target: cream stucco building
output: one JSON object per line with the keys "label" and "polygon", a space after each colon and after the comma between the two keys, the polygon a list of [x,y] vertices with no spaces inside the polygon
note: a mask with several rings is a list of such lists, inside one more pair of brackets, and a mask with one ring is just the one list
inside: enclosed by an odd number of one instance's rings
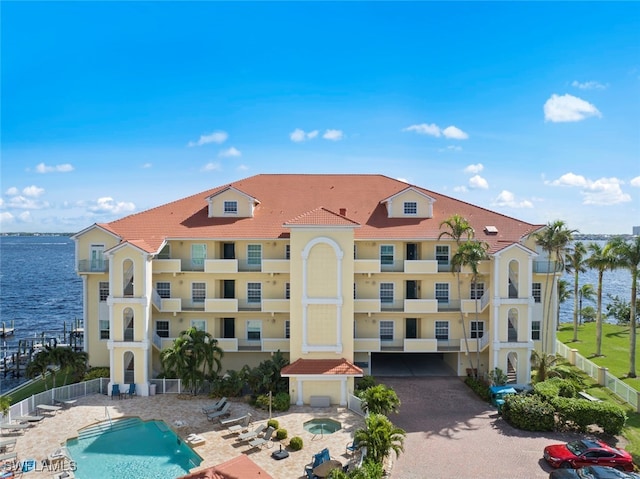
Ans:
{"label": "cream stucco building", "polygon": [[[105,224],[94,224],[75,235],[78,274],[83,278],[85,345],[92,366],[110,366],[112,383],[136,383],[139,394],[148,394],[149,380],[161,371],[160,354],[182,330],[194,325],[211,333],[224,351],[223,369],[239,369],[245,364],[254,366],[280,349],[292,363],[284,372],[290,379],[290,391],[293,403],[308,403],[311,396],[329,396],[332,403],[344,404],[357,376],[388,367],[396,357],[408,357],[414,365],[437,363],[449,374],[464,376],[472,365],[484,374],[498,367],[523,384],[530,379],[530,354],[544,336],[554,334],[554,316],[545,320],[547,258],[530,235],[542,228],[444,195],[380,175],[257,175]],[[478,283],[473,287],[469,269],[462,269],[460,291],[450,263],[457,244],[448,237],[438,238],[445,229],[440,224],[455,213],[469,220],[477,239],[489,244],[489,259],[481,263]],[[554,294],[550,311],[557,312]]]}

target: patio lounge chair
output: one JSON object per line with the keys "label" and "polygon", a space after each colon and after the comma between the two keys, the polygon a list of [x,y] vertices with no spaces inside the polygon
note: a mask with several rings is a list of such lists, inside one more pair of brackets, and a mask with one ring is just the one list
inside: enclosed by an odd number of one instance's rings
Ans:
{"label": "patio lounge chair", "polygon": [[256,438],[250,441],[249,440],[249,445],[252,449],[253,448],[261,447],[266,444],[271,440],[271,436],[274,432],[276,430],[272,427],[268,427],[265,431],[264,435],[265,436]]}
{"label": "patio lounge chair", "polygon": [[4,440],[0,441],[0,453],[6,453],[9,448],[11,448],[15,447],[16,443],[16,439],[6,439],[8,440]]}
{"label": "patio lounge chair", "polygon": [[209,421],[213,421],[218,418],[229,415],[230,403],[226,402],[222,408],[218,411],[208,414],[207,417]]}
{"label": "patio lounge chair", "polygon": [[256,438],[267,428],[266,424],[260,424],[252,431],[247,432],[245,433],[241,433],[237,438],[238,441],[245,441],[251,439]]}
{"label": "patio lounge chair", "polygon": [[112,386],[111,395],[111,399],[113,399],[115,397],[120,398],[120,393],[119,384],[113,384]]}
{"label": "patio lounge chair", "polygon": [[0,455],[0,462],[13,460],[17,458],[17,453],[15,452],[10,452],[12,453],[7,453]]}
{"label": "patio lounge chair", "polygon": [[202,410],[204,414],[209,414],[217,411],[221,409],[227,401],[227,397],[222,397],[222,398],[211,405],[203,407]]}
{"label": "patio lounge chair", "polygon": [[30,425],[21,423],[17,424],[13,423],[15,424],[0,424],[0,430],[2,430],[3,435],[5,430],[7,430],[11,432],[22,432],[26,429],[30,427]]}
{"label": "patio lounge chair", "polygon": [[[239,433],[246,430],[251,422],[251,418],[252,418],[251,414],[248,414],[244,416],[239,424],[235,424],[228,427],[227,430],[232,433]],[[228,421],[224,421],[220,423],[227,422]]]}

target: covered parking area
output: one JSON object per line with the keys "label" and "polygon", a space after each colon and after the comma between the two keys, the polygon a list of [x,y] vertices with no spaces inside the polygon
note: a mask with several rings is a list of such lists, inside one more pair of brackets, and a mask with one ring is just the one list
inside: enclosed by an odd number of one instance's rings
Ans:
{"label": "covered parking area", "polygon": [[457,360],[457,353],[421,353],[387,352],[377,352],[371,354],[371,374],[375,377],[383,376],[394,377],[402,377],[457,376],[456,372],[449,364],[454,364]]}

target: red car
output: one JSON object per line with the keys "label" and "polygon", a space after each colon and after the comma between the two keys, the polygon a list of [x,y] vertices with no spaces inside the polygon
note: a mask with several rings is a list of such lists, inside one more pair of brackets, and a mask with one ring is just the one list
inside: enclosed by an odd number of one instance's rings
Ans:
{"label": "red car", "polygon": [[577,468],[596,465],[603,466],[609,466],[620,470],[629,471],[634,471],[634,466],[632,456],[625,450],[614,448],[601,441],[593,439],[585,439],[570,442],[565,444],[556,444],[545,447],[544,452],[544,459],[552,466],[558,468]]}

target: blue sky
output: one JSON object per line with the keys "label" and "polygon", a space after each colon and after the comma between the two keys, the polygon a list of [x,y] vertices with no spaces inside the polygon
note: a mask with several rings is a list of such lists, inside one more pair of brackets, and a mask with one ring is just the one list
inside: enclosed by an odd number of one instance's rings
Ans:
{"label": "blue sky", "polygon": [[1,2],[1,127],[0,232],[76,232],[96,222],[109,221],[258,173],[380,173],[534,223],[562,220],[582,233],[631,233],[632,225],[640,225],[640,2],[496,2],[318,2],[204,2],[184,3],[162,2]]}

